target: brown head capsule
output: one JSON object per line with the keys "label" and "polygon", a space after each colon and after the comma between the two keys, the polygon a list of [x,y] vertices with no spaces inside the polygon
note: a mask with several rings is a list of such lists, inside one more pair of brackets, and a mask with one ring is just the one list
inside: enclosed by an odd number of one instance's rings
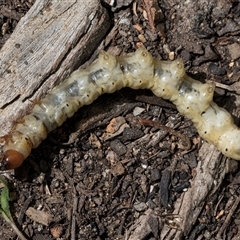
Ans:
{"label": "brown head capsule", "polygon": [[23,155],[17,151],[12,149],[8,149],[4,154],[4,157],[2,161],[1,163],[0,161],[0,169],[3,170],[8,170],[17,168],[21,165],[24,160],[25,159]]}

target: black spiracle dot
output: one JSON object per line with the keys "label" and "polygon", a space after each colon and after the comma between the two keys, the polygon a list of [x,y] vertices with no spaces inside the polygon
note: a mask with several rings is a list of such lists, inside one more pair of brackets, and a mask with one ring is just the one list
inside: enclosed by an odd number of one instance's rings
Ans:
{"label": "black spiracle dot", "polygon": [[186,108],[189,109],[189,107]]}
{"label": "black spiracle dot", "polygon": [[166,89],[162,89],[163,93],[165,90]]}
{"label": "black spiracle dot", "polygon": [[207,134],[207,131],[205,131],[204,134]]}
{"label": "black spiracle dot", "polygon": [[112,85],[115,85],[114,81],[113,83],[112,81]]}
{"label": "black spiracle dot", "polygon": [[225,150],[227,153],[228,149],[228,148],[226,148]]}
{"label": "black spiracle dot", "polygon": [[66,106],[69,107],[69,104],[67,102]]}
{"label": "black spiracle dot", "polygon": [[89,94],[87,94],[88,99],[89,98]]}
{"label": "black spiracle dot", "polygon": [[39,118],[39,117],[33,114],[33,116],[37,121],[42,119]]}

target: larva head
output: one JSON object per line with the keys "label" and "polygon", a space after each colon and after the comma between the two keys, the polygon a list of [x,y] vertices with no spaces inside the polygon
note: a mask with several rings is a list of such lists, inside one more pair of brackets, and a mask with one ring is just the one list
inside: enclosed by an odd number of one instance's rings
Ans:
{"label": "larva head", "polygon": [[103,68],[110,70],[114,69],[116,67],[117,63],[117,62],[116,58],[112,55],[103,50],[101,50],[99,54],[99,56],[98,60],[99,66],[103,66]]}
{"label": "larva head", "polygon": [[134,55],[136,60],[143,69],[146,68],[147,68],[153,65],[153,58],[151,54],[147,51],[145,47],[141,47],[137,49]]}
{"label": "larva head", "polygon": [[3,153],[3,156],[0,162],[0,169],[3,170],[8,170],[17,168],[21,165],[25,158],[24,157],[22,154],[12,149],[10,149]]}

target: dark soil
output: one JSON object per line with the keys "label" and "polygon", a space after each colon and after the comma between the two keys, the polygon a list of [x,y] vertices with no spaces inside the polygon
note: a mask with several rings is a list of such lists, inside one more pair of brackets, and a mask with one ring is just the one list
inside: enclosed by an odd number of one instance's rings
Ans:
{"label": "dark soil", "polygon": [[[167,223],[170,228],[181,228],[181,223],[173,225],[177,217],[172,214],[175,201],[191,187],[190,182],[194,175],[194,171],[198,161],[198,150],[202,142],[191,122],[180,115],[172,104],[153,97],[151,92],[145,90],[137,91],[124,89],[113,94],[102,96],[90,106],[84,107],[61,127],[54,131],[16,172],[15,180],[11,187],[11,209],[15,220],[21,230],[31,239],[129,239],[134,229],[135,224],[140,225],[141,216],[150,210],[155,213],[147,220],[151,229],[132,239],[159,239],[162,225]],[[168,60],[179,56],[183,58],[188,74],[201,81],[212,80],[224,86],[228,86],[239,81],[240,63],[240,3],[236,1],[190,1],[172,0],[155,2],[151,7],[155,13],[152,12],[153,21],[146,17],[150,1],[122,1],[118,0],[112,7],[105,3],[112,17],[112,28],[102,44],[104,49],[116,55],[134,51],[138,43],[143,43],[155,58]],[[201,214],[189,234],[182,239],[215,239],[220,229],[240,192],[240,173],[238,168],[228,175],[217,193],[207,199]],[[4,44],[19,20],[30,7],[33,1],[10,0],[5,2],[0,0],[0,23],[1,29],[0,47]],[[239,106],[235,106],[234,97],[229,95],[229,87],[216,89],[215,101],[237,116]],[[237,207],[228,222],[228,226],[221,236],[224,239],[239,239],[240,231],[240,211]],[[106,130],[121,121],[129,126],[117,135],[105,140]],[[16,235],[1,218],[0,221],[0,239],[16,239]],[[39,211],[39,218],[47,211],[47,223],[35,222],[25,211],[30,207]],[[186,139],[191,141],[191,150],[185,150]],[[156,120],[161,126],[153,124]]]}

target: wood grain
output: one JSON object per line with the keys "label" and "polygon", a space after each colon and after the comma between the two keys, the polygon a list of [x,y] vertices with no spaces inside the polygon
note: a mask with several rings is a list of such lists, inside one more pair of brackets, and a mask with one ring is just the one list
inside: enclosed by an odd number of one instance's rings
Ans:
{"label": "wood grain", "polygon": [[99,0],[91,0],[87,1],[81,0],[69,1],[37,0],[27,14],[22,18],[11,36],[0,51],[0,112],[1,116],[0,121],[0,136],[7,134],[16,120],[29,112],[34,102],[46,94],[46,92],[65,79],[71,72],[77,68],[89,58],[100,42],[108,30],[110,23],[106,10],[100,4]]}

